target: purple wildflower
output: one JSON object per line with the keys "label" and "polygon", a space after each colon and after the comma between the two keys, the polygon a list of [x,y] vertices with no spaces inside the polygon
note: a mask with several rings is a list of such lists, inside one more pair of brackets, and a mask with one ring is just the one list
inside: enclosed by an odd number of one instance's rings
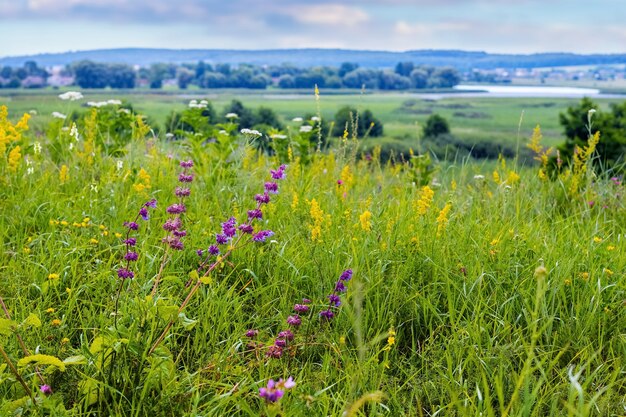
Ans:
{"label": "purple wildflower", "polygon": [[187,161],[182,161],[180,162],[180,166],[183,168],[192,168],[194,164],[192,159]]}
{"label": "purple wildflower", "polygon": [[184,237],[187,235],[187,231],[185,230],[180,231],[176,230],[172,232],[174,236],[179,238]]}
{"label": "purple wildflower", "polygon": [[215,245],[211,245],[210,247],[209,245],[208,252],[212,255],[217,255],[221,252],[220,251],[219,247]]}
{"label": "purple wildflower", "polygon": [[333,311],[329,309],[325,310],[324,310],[319,313],[321,319],[330,320],[334,318],[335,315]]}
{"label": "purple wildflower", "polygon": [[302,322],[300,317],[297,315],[291,315],[293,316],[288,316],[287,320],[287,324],[297,327],[300,326]]}
{"label": "purple wildflower", "polygon": [[312,301],[310,299],[304,298],[302,300],[303,305],[304,304],[310,304]]}
{"label": "purple wildflower", "polygon": [[190,189],[188,188],[176,187],[175,191],[175,195],[180,198],[189,196],[190,194]]}
{"label": "purple wildflower", "polygon": [[339,295],[335,294],[332,294],[328,296],[331,306],[338,307],[342,304],[341,303]]}
{"label": "purple wildflower", "polygon": [[335,288],[335,292],[339,292],[339,293],[347,291],[345,285],[343,281],[339,280],[336,284]]}
{"label": "purple wildflower", "polygon": [[285,339],[281,338],[277,338],[275,341],[274,345],[278,347],[282,348],[286,347],[287,343],[287,342]]}
{"label": "purple wildflower", "polygon": [[155,199],[151,199],[151,200],[145,203],[145,207],[149,207],[154,209],[155,208],[157,207],[157,200]]}
{"label": "purple wildflower", "polygon": [[136,222],[124,222],[124,226],[131,230],[138,230],[139,226]]}
{"label": "purple wildflower", "polygon": [[40,386],[40,390],[43,394],[47,396],[52,394],[52,389],[49,385],[45,384]]}
{"label": "purple wildflower", "polygon": [[175,218],[173,219],[169,219],[162,225],[163,229],[167,231],[172,232],[176,230],[181,227],[182,223],[182,222],[179,218]]}
{"label": "purple wildflower", "polygon": [[285,165],[281,165],[278,170],[270,170],[271,177],[276,180],[280,180],[285,178],[285,172],[284,174]]}
{"label": "purple wildflower", "polygon": [[229,239],[226,235],[222,234],[217,234],[216,236],[216,240],[217,244],[226,244],[229,240]]}
{"label": "purple wildflower", "polygon": [[270,196],[267,192],[263,194],[257,194],[255,197],[255,201],[256,201],[260,204],[266,204],[270,202]]}
{"label": "purple wildflower", "polygon": [[176,204],[174,204],[170,206],[166,209],[167,213],[172,214],[180,214],[185,212],[186,210],[186,208],[184,204],[180,203]]}
{"label": "purple wildflower", "polygon": [[258,330],[254,329],[250,329],[246,331],[245,336],[249,338],[253,338],[257,336],[259,332]]}
{"label": "purple wildflower", "polygon": [[254,230],[253,226],[248,224],[243,224],[238,227],[238,228],[242,233],[247,234],[252,234]]}
{"label": "purple wildflower", "polygon": [[255,209],[253,210],[249,210],[247,211],[248,219],[252,220],[255,219],[262,219],[262,211],[259,209]]}
{"label": "purple wildflower", "polygon": [[129,270],[125,268],[119,268],[117,272],[119,278],[124,279],[130,279],[134,278],[134,272]]}
{"label": "purple wildflower", "polygon": [[204,251],[202,249],[198,249],[197,251],[196,249],[196,252],[199,257],[203,257]]}
{"label": "purple wildflower", "polygon": [[292,331],[287,329],[278,333],[278,337],[281,338],[283,338],[289,341],[291,341],[294,339],[294,335]]}
{"label": "purple wildflower", "polygon": [[353,273],[352,269],[347,269],[341,274],[340,279],[340,280],[345,281],[349,281],[351,278],[353,274]]}
{"label": "purple wildflower", "polygon": [[268,193],[277,194],[278,192],[278,184],[274,182],[266,182],[265,185],[265,191]]}
{"label": "purple wildflower", "polygon": [[270,346],[269,346],[265,356],[267,356],[271,358],[279,358],[282,356],[283,350],[281,347],[274,345]]}
{"label": "purple wildflower", "polygon": [[130,251],[125,254],[124,259],[128,261],[137,261],[138,257],[138,255],[136,252]]}
{"label": "purple wildflower", "polygon": [[123,239],[123,243],[129,246],[135,246],[136,244],[136,238],[129,238],[124,240]]}
{"label": "purple wildflower", "polygon": [[179,238],[172,236],[168,236],[164,238],[163,237],[162,241],[170,246],[172,249],[177,250],[183,250],[184,246],[182,242],[181,242]]}
{"label": "purple wildflower", "polygon": [[270,403],[275,403],[284,396],[284,390],[276,388],[276,384],[274,380],[270,379],[268,382],[267,388],[263,387],[259,389],[259,396],[265,400]]}
{"label": "purple wildflower", "polygon": [[193,182],[193,180],[194,176],[191,174],[180,173],[178,178],[179,182],[184,183],[189,183]]}
{"label": "purple wildflower", "polygon": [[139,214],[145,221],[149,220],[149,213],[147,208],[146,207],[142,207],[139,212]]}
{"label": "purple wildflower", "polygon": [[259,232],[255,234],[254,234],[252,239],[257,242],[265,242],[266,239],[274,235],[274,232],[273,232],[269,230],[263,230]]}
{"label": "purple wildflower", "polygon": [[307,305],[299,304],[295,304],[293,308],[297,313],[305,313],[309,311],[309,306]]}

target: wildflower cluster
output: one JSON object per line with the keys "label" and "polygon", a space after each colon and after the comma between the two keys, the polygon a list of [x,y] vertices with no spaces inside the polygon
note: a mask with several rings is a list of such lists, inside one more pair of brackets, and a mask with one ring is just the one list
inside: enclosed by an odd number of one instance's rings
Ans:
{"label": "wildflower cluster", "polygon": [[129,222],[125,222],[124,225],[127,229],[126,235],[123,242],[126,246],[126,251],[124,256],[125,266],[117,270],[117,276],[123,280],[134,278],[134,273],[130,268],[130,263],[138,260],[138,253],[133,249],[136,245],[136,238],[130,236],[131,232],[139,230],[139,225],[137,222],[140,217],[146,222],[149,218],[149,208],[155,209],[158,202],[154,199],[151,200],[143,204],[140,209],[134,220]]}
{"label": "wildflower cluster", "polygon": [[320,312],[319,315],[322,320],[331,321],[335,316],[335,310],[339,308],[341,304],[340,294],[346,292],[347,289],[346,284],[352,277],[353,273],[352,269],[346,269],[340,276],[338,280],[335,285],[333,292],[327,297],[329,301],[328,308]]}
{"label": "wildflower cluster", "polygon": [[292,388],[296,385],[291,376],[286,381],[281,378],[277,383],[272,379],[269,380],[266,387],[259,388],[259,396],[264,399],[269,403],[274,403],[281,399],[284,395],[285,391]]}
{"label": "wildflower cluster", "polygon": [[162,241],[168,245],[171,249],[180,250],[184,248],[181,238],[187,235],[187,231],[182,229],[182,221],[180,216],[187,210],[183,200],[190,195],[190,189],[185,186],[193,181],[194,176],[190,171],[193,166],[193,160],[188,161],[181,161],[180,165],[184,170],[178,175],[178,181],[184,186],[178,186],[175,190],[175,194],[178,199],[178,202],[167,207],[166,211],[170,216],[165,222],[162,227],[168,234]]}

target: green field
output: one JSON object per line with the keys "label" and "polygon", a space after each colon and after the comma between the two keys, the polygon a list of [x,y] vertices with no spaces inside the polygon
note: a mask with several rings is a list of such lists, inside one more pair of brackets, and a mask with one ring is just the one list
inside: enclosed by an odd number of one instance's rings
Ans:
{"label": "green field", "polygon": [[[472,98],[456,97],[437,99],[423,99],[411,93],[357,93],[339,94],[335,91],[326,92],[322,90],[319,105],[322,116],[328,120],[332,120],[337,110],[343,106],[349,105],[362,109],[369,109],[384,123],[385,133],[384,142],[399,143],[415,146],[423,123],[430,114],[437,113],[448,119],[453,134],[461,139],[470,143],[478,141],[491,141],[496,144],[513,144],[519,137],[528,138],[537,124],[541,125],[546,142],[553,146],[563,142],[562,129],[558,122],[558,114],[579,103],[579,99],[545,98]],[[49,123],[51,111],[66,113],[79,109],[87,101],[98,101],[114,98],[128,101],[138,111],[149,116],[157,125],[162,124],[171,111],[183,111],[190,99],[206,99],[212,102],[218,113],[233,99],[238,99],[251,108],[262,106],[271,107],[286,121],[309,114],[317,114],[317,104],[313,94],[300,91],[202,91],[198,90],[180,91],[103,91],[85,92],[85,99],[75,103],[64,102],[57,98],[59,91],[47,90],[43,92],[35,91],[14,90],[10,92],[0,91],[0,103],[8,104],[12,117],[35,109],[39,115],[31,123],[37,127]],[[607,108],[609,103],[619,100],[598,100],[602,108]]]}

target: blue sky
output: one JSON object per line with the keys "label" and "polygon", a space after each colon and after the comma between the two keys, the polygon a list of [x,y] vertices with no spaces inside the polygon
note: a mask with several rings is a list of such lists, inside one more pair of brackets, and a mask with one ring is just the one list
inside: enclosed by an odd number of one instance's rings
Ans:
{"label": "blue sky", "polygon": [[560,51],[583,53],[626,53],[626,0],[353,0],[66,0],[0,0],[0,56],[105,48],[128,47],[200,48],[219,49],[260,49],[322,47],[387,50],[436,49],[484,50],[488,52],[523,53]]}

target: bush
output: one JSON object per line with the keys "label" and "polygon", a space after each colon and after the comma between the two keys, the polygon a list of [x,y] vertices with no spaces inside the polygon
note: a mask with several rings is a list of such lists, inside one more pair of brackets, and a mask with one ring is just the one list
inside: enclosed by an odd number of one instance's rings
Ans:
{"label": "bush", "polygon": [[366,136],[371,137],[378,137],[383,135],[383,125],[381,121],[374,117],[371,111],[367,109],[361,112],[359,112],[356,108],[345,106],[338,111],[335,116],[335,122],[332,133],[335,136],[342,136],[346,129],[352,136],[354,133],[356,123],[356,136],[362,138]]}

